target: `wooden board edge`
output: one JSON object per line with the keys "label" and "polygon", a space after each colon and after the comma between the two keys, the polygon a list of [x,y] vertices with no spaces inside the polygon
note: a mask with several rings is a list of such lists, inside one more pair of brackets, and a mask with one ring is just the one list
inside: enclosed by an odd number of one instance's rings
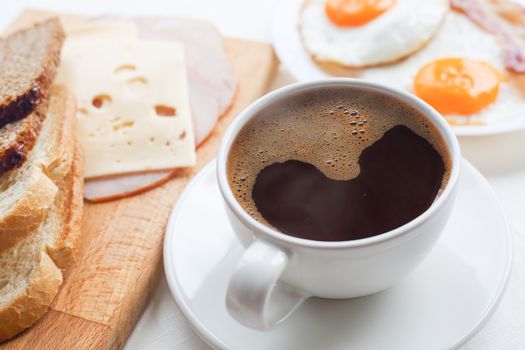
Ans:
{"label": "wooden board edge", "polygon": [[[49,310],[39,322],[13,339],[0,345],[0,349],[4,350],[35,349],[75,349],[79,348],[88,349],[118,349],[118,344],[111,344],[106,341],[107,337],[110,337],[112,331],[110,327],[55,310]],[[82,333],[82,337],[77,336]]]}

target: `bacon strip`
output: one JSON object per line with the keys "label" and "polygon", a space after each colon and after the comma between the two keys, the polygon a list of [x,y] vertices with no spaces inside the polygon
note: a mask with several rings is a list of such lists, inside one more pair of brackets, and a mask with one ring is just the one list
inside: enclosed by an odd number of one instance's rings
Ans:
{"label": "bacon strip", "polygon": [[490,1],[474,0],[451,0],[450,3],[453,9],[464,14],[483,29],[497,36],[501,44],[503,57],[507,70],[513,73],[520,74],[525,73],[525,10],[520,5],[504,0],[494,0]]}

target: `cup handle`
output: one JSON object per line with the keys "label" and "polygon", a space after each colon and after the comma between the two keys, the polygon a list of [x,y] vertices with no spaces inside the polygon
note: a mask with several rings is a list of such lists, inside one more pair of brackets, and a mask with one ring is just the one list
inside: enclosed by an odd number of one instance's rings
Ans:
{"label": "cup handle", "polygon": [[302,292],[277,282],[289,261],[288,255],[281,249],[272,244],[258,238],[247,248],[237,265],[230,280],[226,296],[226,306],[230,315],[243,325],[260,330],[268,330],[274,327],[284,320],[299,306],[306,300],[307,296]]}

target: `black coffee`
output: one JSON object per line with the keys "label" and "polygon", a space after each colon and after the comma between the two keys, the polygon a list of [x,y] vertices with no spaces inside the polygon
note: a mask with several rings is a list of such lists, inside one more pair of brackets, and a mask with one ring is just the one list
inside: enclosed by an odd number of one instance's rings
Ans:
{"label": "black coffee", "polygon": [[339,88],[313,92],[289,99],[273,106],[258,116],[242,129],[231,150],[228,162],[228,174],[230,185],[241,206],[257,220],[292,236],[321,241],[343,241],[370,237],[389,231],[410,221],[428,209],[446,183],[450,166],[448,153],[438,132],[418,111],[387,96],[358,92],[352,88]]}

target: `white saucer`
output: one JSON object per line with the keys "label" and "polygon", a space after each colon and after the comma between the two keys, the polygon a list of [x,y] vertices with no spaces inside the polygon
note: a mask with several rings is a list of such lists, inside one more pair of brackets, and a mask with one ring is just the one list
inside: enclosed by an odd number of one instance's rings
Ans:
{"label": "white saucer", "polygon": [[[282,0],[275,2],[272,27],[273,37],[272,42],[276,53],[280,61],[289,73],[298,81],[306,81],[330,78],[335,77],[326,71],[320,68],[312,59],[303,46],[298,25],[301,6],[303,6],[304,0]],[[525,129],[525,120],[520,113],[498,120],[496,119],[490,123],[485,125],[453,125],[452,128],[457,136],[475,136],[504,133],[519,130]],[[382,80],[381,83],[389,83]]]}
{"label": "white saucer", "polygon": [[230,275],[243,249],[230,228],[216,181],[215,161],[208,165],[195,177],[182,194],[168,224],[164,244],[164,264],[170,290],[181,310],[196,332],[211,346],[218,349],[252,350],[341,349],[447,349],[459,346],[479,330],[492,314],[501,299],[509,276],[511,261],[511,243],[510,232],[500,207],[487,181],[467,161],[463,161],[458,195],[454,211],[445,231],[429,257],[407,278],[391,289],[371,296],[349,300],[336,300],[310,299],[279,327],[271,332],[259,332],[244,327],[231,318],[225,309],[225,290]]}

